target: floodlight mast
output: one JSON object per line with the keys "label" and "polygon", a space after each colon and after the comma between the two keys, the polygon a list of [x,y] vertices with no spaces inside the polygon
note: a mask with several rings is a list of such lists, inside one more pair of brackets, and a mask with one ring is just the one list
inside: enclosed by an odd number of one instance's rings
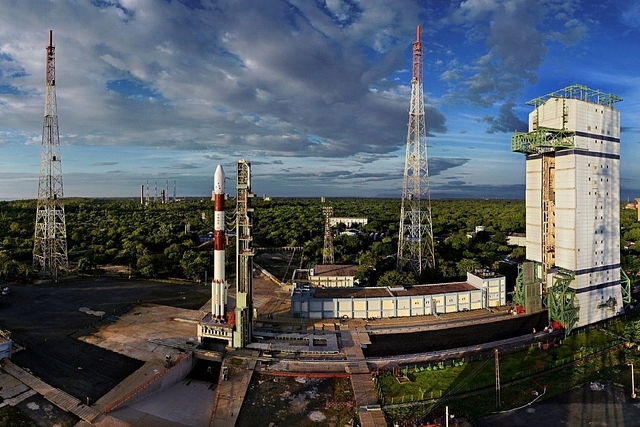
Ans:
{"label": "floodlight mast", "polygon": [[423,53],[420,38],[420,26],[417,26],[417,37],[413,45],[413,58],[410,107],[407,137],[403,188],[400,221],[397,260],[397,269],[402,270],[408,264],[416,275],[421,275],[426,269],[435,267],[435,254],[434,250],[429,185],[425,109],[424,104],[422,62]]}

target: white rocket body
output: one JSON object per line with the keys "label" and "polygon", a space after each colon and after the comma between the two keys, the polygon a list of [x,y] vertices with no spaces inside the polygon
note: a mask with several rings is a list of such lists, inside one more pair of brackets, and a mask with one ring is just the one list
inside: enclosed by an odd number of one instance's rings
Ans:
{"label": "white rocket body", "polygon": [[217,319],[223,319],[225,316],[227,300],[227,295],[225,273],[225,213],[224,208],[225,186],[225,175],[222,166],[218,165],[214,174],[214,187],[212,197],[214,204],[214,273],[212,283],[212,318]]}

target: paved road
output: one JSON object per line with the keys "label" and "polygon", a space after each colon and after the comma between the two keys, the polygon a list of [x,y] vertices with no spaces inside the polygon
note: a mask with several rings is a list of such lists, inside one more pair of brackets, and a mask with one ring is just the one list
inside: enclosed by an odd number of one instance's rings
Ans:
{"label": "paved road", "polygon": [[630,391],[608,383],[600,383],[602,389],[598,386],[592,388],[592,384],[587,384],[581,388],[573,390],[556,397],[549,401],[541,401],[516,411],[487,417],[478,421],[478,427],[507,427],[538,426],[553,427],[557,426],[578,427],[596,426],[601,427],[635,427],[640,426],[640,399],[631,400]]}

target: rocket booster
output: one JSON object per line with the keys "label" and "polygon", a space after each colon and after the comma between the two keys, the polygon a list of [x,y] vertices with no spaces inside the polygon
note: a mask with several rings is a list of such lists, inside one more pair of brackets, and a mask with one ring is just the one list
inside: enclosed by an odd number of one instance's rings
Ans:
{"label": "rocket booster", "polygon": [[225,271],[225,213],[224,208],[225,186],[225,175],[222,166],[218,165],[214,174],[214,188],[212,194],[212,199],[214,203],[214,234],[213,238],[214,254],[214,272],[212,284],[212,318],[217,319],[224,318],[227,301]]}

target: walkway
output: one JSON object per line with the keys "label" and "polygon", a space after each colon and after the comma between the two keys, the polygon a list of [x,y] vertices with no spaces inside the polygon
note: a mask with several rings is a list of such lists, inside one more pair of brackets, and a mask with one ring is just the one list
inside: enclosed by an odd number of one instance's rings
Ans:
{"label": "walkway", "polygon": [[221,380],[219,381],[213,408],[210,427],[234,427],[238,417],[256,365],[256,360],[245,360],[246,365],[241,367],[230,365],[228,359],[223,362],[223,367],[228,367],[228,380]]}
{"label": "walkway", "polygon": [[387,425],[384,415],[379,404],[370,372],[362,351],[362,345],[370,344],[368,333],[365,331],[358,331],[356,327],[356,330],[342,330],[342,340],[348,362],[347,367],[350,377],[354,393],[360,421],[362,427],[386,427]]}

